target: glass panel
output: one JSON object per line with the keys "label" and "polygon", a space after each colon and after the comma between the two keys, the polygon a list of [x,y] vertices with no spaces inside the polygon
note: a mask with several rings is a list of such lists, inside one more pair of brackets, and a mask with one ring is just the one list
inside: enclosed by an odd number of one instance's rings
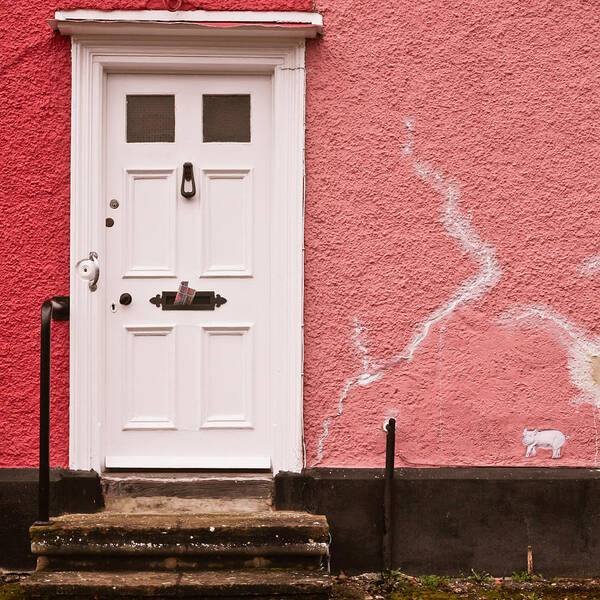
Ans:
{"label": "glass panel", "polygon": [[175,95],[127,95],[126,99],[127,105],[127,130],[126,139],[128,143],[153,142],[175,142]]}
{"label": "glass panel", "polygon": [[251,138],[250,127],[250,95],[212,95],[204,94],[203,99],[203,142],[250,142]]}

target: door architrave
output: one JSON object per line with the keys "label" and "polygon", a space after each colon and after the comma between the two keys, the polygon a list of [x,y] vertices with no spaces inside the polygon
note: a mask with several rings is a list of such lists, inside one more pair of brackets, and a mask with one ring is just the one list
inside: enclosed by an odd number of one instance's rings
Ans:
{"label": "door architrave", "polygon": [[[169,38],[162,36],[140,36],[126,39],[112,34],[105,36],[72,36],[71,224],[70,283],[71,308],[70,335],[70,434],[69,443],[70,469],[103,471],[103,400],[105,392],[105,288],[102,275],[105,233],[104,163],[105,147],[106,84],[108,73],[269,73],[273,79],[273,145],[271,237],[271,278],[282,283],[271,290],[271,351],[269,411],[271,415],[273,471],[300,471],[303,465],[302,426],[302,380],[303,344],[302,323],[303,291],[304,133],[305,78],[304,66],[305,39],[271,38]],[[99,254],[100,276],[97,291],[91,292],[77,273],[74,265],[93,250]]]}

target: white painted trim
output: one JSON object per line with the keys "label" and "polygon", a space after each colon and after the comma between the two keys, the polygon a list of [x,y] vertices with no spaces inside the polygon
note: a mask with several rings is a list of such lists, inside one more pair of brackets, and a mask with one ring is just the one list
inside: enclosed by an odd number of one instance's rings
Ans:
{"label": "white painted trim", "polygon": [[217,11],[194,10],[188,11],[147,10],[118,10],[112,11],[90,10],[55,11],[54,19],[47,20],[53,29],[65,35],[105,34],[140,35],[155,33],[159,35],[187,35],[202,36],[219,35],[252,36],[259,35],[263,37],[268,35],[303,38],[313,38],[323,32],[323,19],[319,13],[299,12]]}
{"label": "white painted trim", "polygon": [[77,10],[55,11],[55,21],[76,20],[131,21],[178,22],[210,22],[233,23],[290,23],[318,25],[322,26],[323,22],[322,16],[318,13],[294,11],[213,11],[199,10],[179,11],[157,10],[115,10],[111,11],[76,9]]}
{"label": "white painted trim", "polygon": [[[74,37],[72,43],[71,240],[70,435],[70,468],[104,470],[104,454],[101,427],[105,380],[104,366],[105,346],[103,258],[105,254],[103,171],[104,144],[103,127],[106,99],[107,72],[228,72],[271,73],[273,77],[273,212],[271,216],[272,278],[280,283],[277,294],[272,290],[270,302],[272,308],[270,386],[271,410],[273,429],[272,466],[274,473],[281,470],[300,471],[303,465],[302,442],[302,320],[303,256],[304,99],[305,93],[304,40],[264,39],[177,39],[144,37],[131,40],[110,36],[100,38]],[[101,272],[97,291],[90,292],[87,283],[78,277],[75,264],[92,250],[98,252]]]}
{"label": "white painted trim", "polygon": [[189,456],[175,457],[153,456],[106,456],[106,468],[149,469],[157,468],[174,469],[193,469],[197,468],[208,469],[221,469],[225,468],[244,469],[271,469],[271,462],[269,457],[261,456],[248,456],[232,458],[228,457],[215,457]]}

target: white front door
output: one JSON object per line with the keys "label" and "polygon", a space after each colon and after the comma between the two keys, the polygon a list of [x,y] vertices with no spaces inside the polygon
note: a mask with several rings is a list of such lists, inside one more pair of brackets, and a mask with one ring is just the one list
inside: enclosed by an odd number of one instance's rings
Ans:
{"label": "white front door", "polygon": [[[270,274],[270,237],[272,141],[272,77],[264,75],[109,74],[107,88],[105,180],[106,251],[101,273],[106,286],[106,388],[103,429],[105,467],[112,468],[271,468],[270,390],[270,288],[278,284]],[[173,309],[173,294],[184,280],[198,292],[196,305],[213,310]],[[193,196],[189,165],[184,176],[184,163],[190,163],[196,190]],[[214,295],[199,292],[213,292],[227,302],[214,306]]]}

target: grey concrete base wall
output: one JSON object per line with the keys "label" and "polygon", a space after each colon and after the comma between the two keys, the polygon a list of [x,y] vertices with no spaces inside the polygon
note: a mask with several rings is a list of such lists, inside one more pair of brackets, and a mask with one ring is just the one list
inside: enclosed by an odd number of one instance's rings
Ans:
{"label": "grey concrete base wall", "polygon": [[[0,568],[15,571],[34,569],[36,561],[29,551],[29,528],[37,518],[38,488],[38,469],[0,469]],[[98,511],[103,507],[103,502],[99,476],[94,472],[71,471],[64,469],[52,469],[50,488],[50,512],[52,516],[72,512],[86,513]]]}
{"label": "grey concrete base wall", "polygon": [[[500,576],[527,569],[527,545],[533,546],[534,570],[546,576],[596,576],[600,574],[600,472],[591,469],[567,468],[445,468],[441,469],[396,469],[394,483],[393,567],[414,575],[431,573],[453,575],[467,574],[473,569]],[[278,509],[302,509],[326,515],[330,526],[332,571],[351,573],[380,570],[383,526],[383,471],[367,469],[309,469],[300,474],[281,473],[276,476],[275,501]]]}
{"label": "grey concrete base wall", "polygon": [[[533,546],[535,571],[547,576],[600,576],[600,472],[590,469],[566,468],[545,469],[531,468],[457,468],[453,469],[396,469],[394,485],[394,567],[413,574],[433,573],[455,575],[484,570],[496,575],[506,575],[526,569],[527,545]],[[309,469],[300,474],[280,473],[275,478],[275,502],[278,509],[298,509],[326,515],[330,525],[332,570],[350,573],[380,570],[383,526],[383,471],[367,469]],[[32,569],[35,563],[29,552],[28,528],[37,518],[37,469],[0,469],[0,568],[14,570]],[[95,512],[103,507],[100,482],[96,473],[56,469],[51,474],[51,515],[69,512]]]}

